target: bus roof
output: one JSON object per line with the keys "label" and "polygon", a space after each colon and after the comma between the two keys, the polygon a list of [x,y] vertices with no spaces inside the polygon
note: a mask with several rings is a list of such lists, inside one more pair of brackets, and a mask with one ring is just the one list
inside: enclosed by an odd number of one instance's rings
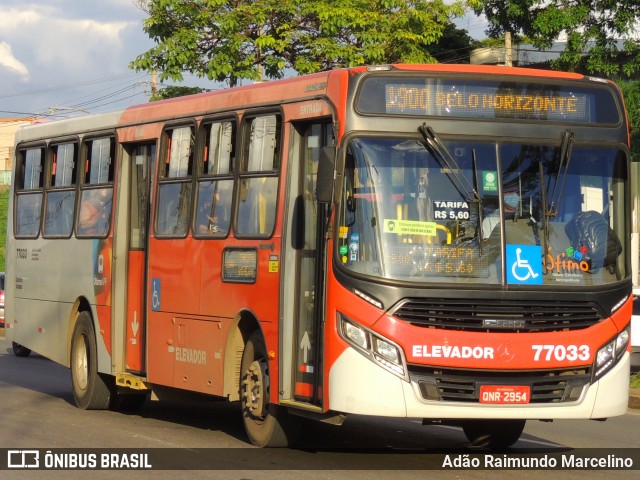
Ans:
{"label": "bus roof", "polygon": [[188,115],[202,115],[222,111],[233,110],[244,107],[258,107],[262,105],[273,105],[275,99],[280,99],[284,102],[306,99],[326,93],[328,77],[338,75],[348,70],[337,70],[332,72],[325,72],[224,89],[181,97],[142,104],[130,107],[125,110],[121,120],[122,124],[135,124],[166,119],[173,117],[178,118]]}
{"label": "bus roof", "polygon": [[74,135],[80,133],[88,133],[94,131],[113,129],[117,126],[120,118],[122,114],[122,110],[119,111],[101,114],[97,114],[67,119],[48,122],[44,122],[25,126],[19,129],[16,133],[15,141],[16,145],[22,142],[32,142],[46,139],[54,137],[63,137],[66,135]]}

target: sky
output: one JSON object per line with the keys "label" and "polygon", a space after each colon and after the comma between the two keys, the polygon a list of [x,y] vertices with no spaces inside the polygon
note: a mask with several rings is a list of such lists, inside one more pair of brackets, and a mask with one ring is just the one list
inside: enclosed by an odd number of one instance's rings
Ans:
{"label": "sky", "polygon": [[[117,110],[148,101],[150,94],[150,76],[145,72],[136,72],[128,68],[129,63],[139,55],[153,47],[154,43],[143,31],[143,24],[146,14],[137,7],[134,0],[0,0],[0,117],[34,117],[56,119]],[[484,24],[474,16],[459,22],[459,28],[466,28],[473,37],[481,36]],[[183,85],[215,89],[221,86],[185,73]]]}
{"label": "sky", "polygon": [[[153,46],[153,41],[143,32],[143,22],[147,15],[135,5],[134,0],[99,0],[95,1],[77,0],[0,0],[0,117],[42,116],[46,118],[60,118],[119,110],[128,106],[146,102],[150,94],[150,76],[145,72],[136,72],[128,68],[130,62]],[[211,82],[185,75],[185,85],[215,88]]]}

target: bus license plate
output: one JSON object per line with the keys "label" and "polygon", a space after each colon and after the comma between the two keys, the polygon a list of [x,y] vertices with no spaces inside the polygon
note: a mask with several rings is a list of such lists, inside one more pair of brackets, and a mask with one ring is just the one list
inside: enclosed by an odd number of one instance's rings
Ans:
{"label": "bus license plate", "polygon": [[491,404],[526,404],[530,402],[530,386],[496,385],[482,385],[480,388],[480,403]]}

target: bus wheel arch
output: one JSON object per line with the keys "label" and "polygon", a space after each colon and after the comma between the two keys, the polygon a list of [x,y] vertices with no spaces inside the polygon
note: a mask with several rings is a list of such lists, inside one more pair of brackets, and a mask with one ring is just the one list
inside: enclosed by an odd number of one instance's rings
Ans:
{"label": "bus wheel arch", "polygon": [[97,350],[95,330],[90,312],[85,310],[79,312],[76,318],[71,339],[70,354],[69,358],[71,373],[72,387],[74,399],[77,406],[82,409],[109,409],[111,393],[108,385],[103,376],[98,373],[98,367]]}
{"label": "bus wheel arch", "polygon": [[240,395],[238,379],[240,378],[242,355],[247,341],[254,331],[261,331],[260,323],[252,312],[246,310],[242,310],[237,313],[233,319],[225,344],[224,365],[224,390],[223,394],[230,401],[236,401],[240,400]]}

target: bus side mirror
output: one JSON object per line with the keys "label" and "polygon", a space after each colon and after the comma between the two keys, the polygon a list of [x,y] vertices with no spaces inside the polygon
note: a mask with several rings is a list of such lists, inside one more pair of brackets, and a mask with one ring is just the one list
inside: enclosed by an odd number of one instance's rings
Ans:
{"label": "bus side mirror", "polygon": [[319,203],[330,203],[332,196],[334,181],[334,174],[335,164],[336,148],[332,147],[321,147],[318,166],[316,188],[316,198]]}

